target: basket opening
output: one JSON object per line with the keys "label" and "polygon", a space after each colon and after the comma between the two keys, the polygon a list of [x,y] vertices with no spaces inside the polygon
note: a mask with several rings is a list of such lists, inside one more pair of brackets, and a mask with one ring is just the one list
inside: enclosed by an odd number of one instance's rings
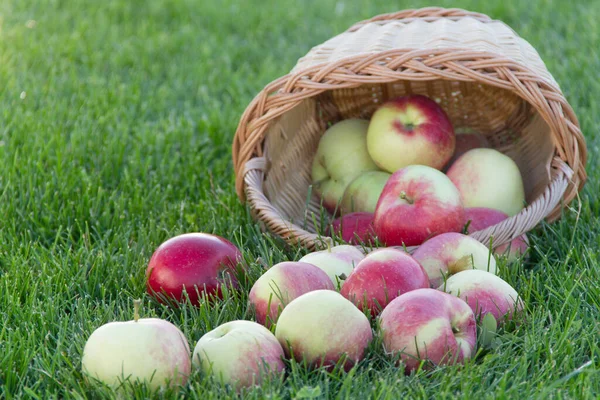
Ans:
{"label": "basket opening", "polygon": [[441,80],[427,81],[398,81],[390,83],[363,85],[355,88],[326,91],[315,97],[306,99],[274,121],[267,132],[264,146],[268,164],[264,185],[264,190],[272,205],[280,212],[281,216],[311,232],[317,233],[313,221],[318,221],[325,212],[321,209],[318,198],[311,194],[311,164],[320,138],[330,124],[349,118],[369,118],[382,103],[394,97],[410,94],[424,94],[436,100],[448,114],[457,132],[476,132],[484,134],[494,148],[511,157],[519,167],[524,181],[527,203],[531,202],[543,193],[550,180],[550,164],[554,151],[554,144],[549,126],[532,106],[513,92],[475,82],[464,82]]}

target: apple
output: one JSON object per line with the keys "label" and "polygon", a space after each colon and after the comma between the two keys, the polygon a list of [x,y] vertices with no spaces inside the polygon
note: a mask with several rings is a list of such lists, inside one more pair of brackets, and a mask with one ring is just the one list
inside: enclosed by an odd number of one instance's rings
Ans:
{"label": "apple", "polygon": [[447,172],[447,175],[457,188],[461,195],[462,200],[465,207],[485,207],[499,210],[511,216],[515,215],[523,209],[525,202],[525,192],[522,177],[518,167],[512,159],[496,150],[480,148],[471,150],[464,154],[454,162]]}
{"label": "apple", "polygon": [[469,269],[478,269],[488,271],[494,274],[496,273],[496,263],[495,259],[491,254],[490,249],[480,242],[468,236],[458,233],[446,233],[434,237],[425,242],[414,251],[413,258],[422,265],[428,276],[432,288],[436,288],[442,284],[447,277],[462,271]]}
{"label": "apple", "polygon": [[[336,236],[340,236],[346,242],[352,244],[370,244],[375,242],[376,235],[373,224],[374,220],[374,214],[367,212],[355,212],[353,213],[346,214],[332,221],[331,232]],[[328,228],[327,233],[331,233]]]}
{"label": "apple", "polygon": [[85,374],[113,387],[119,386],[124,380],[128,379],[132,382],[145,382],[153,389],[186,383],[191,370],[190,351],[186,338],[178,328],[168,321],[156,318],[139,318],[139,308],[140,300],[135,300],[135,309],[134,320],[123,322],[118,321],[105,324],[96,329],[89,337],[84,347],[82,361],[82,369]]}
{"label": "apple", "polygon": [[401,169],[392,174],[384,188],[375,211],[374,226],[377,237],[388,246],[401,245],[411,246],[420,244],[431,237],[446,232],[459,232],[463,226],[464,218],[464,211],[459,192],[451,181],[441,172],[433,168],[421,165],[413,165]]}
{"label": "apple", "polygon": [[281,311],[294,299],[308,292],[320,289],[328,289],[333,290],[334,286],[329,276],[321,269],[311,264],[303,262],[282,262],[273,266],[262,275],[253,285],[249,294],[249,306],[255,310],[257,322],[266,326],[276,322]]}
{"label": "apple", "polygon": [[399,354],[405,365],[405,372],[409,373],[418,368],[422,361],[426,361],[436,365],[444,365],[459,364],[471,358],[474,354],[477,336],[475,316],[469,305],[459,298],[431,288],[412,290],[396,298],[384,309],[379,318],[380,328],[382,332],[384,351],[388,354],[394,355]]}
{"label": "apple", "polygon": [[310,253],[301,258],[299,261],[311,264],[323,270],[328,275],[335,287],[342,283],[352,272],[355,266],[366,257],[360,250],[353,246],[349,245],[341,245],[331,247],[325,250]]}
{"label": "apple", "polygon": [[469,132],[459,133],[457,130],[456,135],[456,141],[455,150],[453,155],[451,159],[447,162],[448,167],[452,165],[459,157],[470,150],[477,148],[490,148],[491,146],[489,142],[486,137],[478,133],[473,132]]}
{"label": "apple", "polygon": [[349,301],[337,292],[329,290],[317,290],[305,294],[292,301],[282,312],[277,323],[275,334],[285,351],[287,356],[313,367],[323,366],[331,370],[339,363],[347,371],[362,359],[366,349],[373,337],[369,319]]}
{"label": "apple", "polygon": [[378,200],[385,185],[391,174],[381,171],[369,171],[361,174],[351,181],[344,192],[340,206],[342,213],[361,212],[365,212],[374,213]]}
{"label": "apple", "polygon": [[252,321],[236,320],[221,325],[203,335],[196,344],[193,354],[193,364],[207,374],[211,374],[224,383],[229,384],[236,388],[248,387],[258,385],[267,377],[274,377],[281,374],[285,368],[283,361],[284,353],[280,344],[272,332],[263,326]]}
{"label": "apple", "polygon": [[[508,215],[498,210],[482,207],[478,208],[465,208],[465,224],[468,223],[468,228],[469,232],[473,232],[485,229],[502,221],[509,217]],[[507,256],[508,261],[514,261],[526,252],[529,247],[529,241],[525,233],[509,242],[501,245],[494,248],[494,253],[503,256]]]}
{"label": "apple", "polygon": [[215,296],[221,297],[223,285],[238,288],[236,274],[242,270],[242,255],[238,248],[226,239],[215,235],[204,233],[186,233],[169,239],[160,245],[153,254],[149,262],[146,273],[148,293],[162,301],[162,296],[165,295],[178,301],[184,301],[184,288],[192,304],[199,305],[202,295]]}
{"label": "apple", "polygon": [[455,134],[451,123],[446,113],[436,102],[426,96],[418,95],[409,95],[392,100],[385,103],[375,111],[368,126],[367,141],[368,152],[377,165],[382,169],[392,173],[407,166],[416,164],[429,166],[436,169],[441,169],[453,155],[455,147]]}
{"label": "apple", "polygon": [[513,318],[514,314],[523,310],[523,302],[514,288],[501,278],[491,273],[480,270],[466,270],[452,276],[443,284],[438,289],[459,297],[468,303],[477,318],[482,318],[489,313],[494,317],[498,325]]}
{"label": "apple", "polygon": [[339,122],[330,127],[321,138],[312,164],[312,179],[314,191],[321,197],[324,207],[333,214],[337,209],[347,186],[355,177],[364,172],[378,169],[368,153],[366,145],[366,137],[368,125],[368,121],[357,119],[348,119]]}
{"label": "apple", "polygon": [[357,266],[345,282],[340,293],[355,304],[363,311],[369,310],[372,316],[378,315],[387,305],[392,300],[402,294],[420,288],[426,288],[430,287],[428,277],[422,266],[409,255],[401,250],[390,248],[383,248],[369,253]]}

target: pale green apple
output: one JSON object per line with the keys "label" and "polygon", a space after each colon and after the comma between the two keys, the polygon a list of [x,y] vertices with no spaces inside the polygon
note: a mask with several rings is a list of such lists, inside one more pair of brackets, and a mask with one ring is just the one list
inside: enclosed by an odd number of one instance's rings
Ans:
{"label": "pale green apple", "polygon": [[326,209],[332,212],[338,207],[347,186],[354,178],[363,172],[379,170],[369,155],[367,149],[366,138],[369,121],[357,119],[348,119],[339,122],[330,127],[321,138],[312,165],[312,178],[314,191],[320,196]]}
{"label": "pale green apple", "polygon": [[334,246],[325,250],[310,253],[301,258],[299,262],[309,263],[323,270],[329,277],[337,288],[352,272],[354,268],[365,256],[357,247],[349,245]]}
{"label": "pale green apple", "polygon": [[377,203],[385,185],[391,174],[381,171],[369,171],[361,174],[351,181],[344,192],[341,204],[342,213],[363,212],[367,212],[374,213]]}

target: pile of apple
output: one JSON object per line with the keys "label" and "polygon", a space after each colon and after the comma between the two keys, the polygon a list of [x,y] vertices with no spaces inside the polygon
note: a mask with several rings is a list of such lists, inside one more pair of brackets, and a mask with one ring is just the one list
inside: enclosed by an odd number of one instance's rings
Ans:
{"label": "pile of apple", "polygon": [[[238,320],[227,322],[208,332],[199,332],[191,360],[188,340],[176,326],[165,320],[154,318],[139,318],[138,303],[133,321],[108,323],[94,330],[83,350],[82,367],[84,373],[109,385],[118,386],[125,379],[147,382],[154,388],[187,383],[193,367],[237,389],[261,384],[265,378],[280,378],[284,376],[288,359],[293,359],[309,368],[318,367],[349,370],[366,356],[368,347],[376,336],[381,337],[385,354],[397,362],[406,373],[422,368],[463,363],[475,355],[477,343],[477,321],[482,322],[492,332],[500,325],[512,320],[524,308],[519,296],[511,286],[496,275],[496,262],[488,248],[470,237],[457,233],[443,233],[427,241],[412,255],[396,248],[382,248],[366,253],[351,245],[342,245],[307,254],[298,261],[281,262],[268,268],[254,283],[248,295],[248,306],[255,321]],[[238,248],[224,238],[204,233],[189,233],[169,239],[156,249],[147,267],[147,292],[160,301],[175,300],[175,305],[189,301],[197,306],[208,307],[226,290],[240,290],[239,278],[246,275],[247,267]]]}
{"label": "pile of apple", "polygon": [[[519,168],[511,158],[491,148],[486,136],[473,132],[461,132],[456,134],[446,113],[434,100],[421,95],[409,95],[384,103],[375,111],[370,120],[348,119],[332,125],[321,138],[312,165],[313,189],[321,199],[324,207],[334,216],[342,215],[332,223],[333,233],[350,243],[373,243],[375,237],[386,246],[414,246],[442,233],[475,231],[488,227],[516,214],[525,206],[524,186]],[[513,258],[527,249],[527,238],[523,235],[510,243],[494,249],[496,253],[507,254]]]}

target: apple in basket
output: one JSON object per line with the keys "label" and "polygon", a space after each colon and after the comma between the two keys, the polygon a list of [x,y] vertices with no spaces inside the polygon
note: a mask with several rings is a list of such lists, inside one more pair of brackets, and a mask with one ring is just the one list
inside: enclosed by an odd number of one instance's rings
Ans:
{"label": "apple in basket", "polygon": [[317,290],[305,294],[292,301],[282,312],[276,326],[275,334],[287,355],[299,362],[305,362],[308,366],[315,367],[322,366],[332,370],[337,364],[347,371],[364,357],[365,350],[373,338],[373,334],[368,318],[352,303],[337,292],[330,290]]}
{"label": "apple in basket", "polygon": [[418,95],[411,95],[394,99],[385,103],[375,111],[369,124],[367,138],[368,151],[375,163],[382,169],[389,172],[394,172],[399,169],[414,164],[425,165],[438,169],[444,167],[453,154],[455,147],[455,134],[451,123],[445,111],[434,101],[426,96]]}
{"label": "apple in basket", "polygon": [[452,275],[468,269],[477,269],[496,273],[496,261],[488,247],[471,237],[458,233],[443,233],[428,240],[416,249],[413,255],[414,259],[422,265],[428,275],[431,287],[436,288],[442,284],[448,277]]}
{"label": "apple in basket", "polygon": [[486,137],[478,133],[474,132],[462,132],[456,131],[456,142],[454,154],[447,164],[447,169],[461,156],[465,153],[473,149],[478,148],[490,148],[491,146],[489,142]]}
{"label": "apple in basket", "polygon": [[341,245],[331,247],[325,250],[313,252],[306,255],[298,261],[311,264],[321,269],[328,275],[335,287],[339,287],[352,272],[355,267],[365,256],[362,251],[355,247],[350,245]]}
{"label": "apple in basket", "polygon": [[230,242],[223,238],[215,235],[204,233],[187,233],[172,238],[164,242],[156,249],[149,262],[146,273],[148,293],[162,301],[164,296],[180,301],[184,300],[183,290],[186,291],[192,304],[199,304],[202,295],[215,296],[221,296],[222,286],[238,287],[236,275],[243,271],[242,256],[238,248]]}
{"label": "apple in basket", "polygon": [[519,168],[511,158],[493,149],[480,148],[471,150],[464,154],[454,162],[447,172],[447,175],[457,188],[461,195],[462,200],[465,207],[483,207],[497,209],[512,217],[522,210],[525,204],[525,195],[523,181]]}
{"label": "apple in basket", "polygon": [[420,244],[431,237],[444,232],[458,232],[462,229],[464,220],[464,211],[459,192],[451,181],[442,172],[430,167],[419,165],[412,165],[401,169],[392,174],[384,188],[376,208],[374,223],[375,231],[379,239],[388,246],[401,245],[411,246]]}
{"label": "apple in basket", "polygon": [[475,316],[467,303],[456,297],[435,289],[426,288],[411,291],[396,298],[386,307],[379,317],[379,325],[381,329],[384,349],[387,354],[395,355],[399,354],[405,365],[405,372],[408,373],[418,368],[422,362],[436,365],[446,365],[462,363],[473,356],[477,337]]}
{"label": "apple in basket", "polygon": [[[506,214],[501,211],[489,208],[479,207],[480,208],[465,208],[465,224],[468,224],[468,231],[471,232],[482,230],[498,223],[508,218]],[[494,246],[494,253],[501,256],[506,256],[509,261],[513,261],[525,253],[529,247],[529,241],[525,233],[509,242],[498,246]]]}
{"label": "apple in basket", "polygon": [[507,320],[511,320],[516,313],[522,311],[523,307],[523,302],[514,288],[504,280],[497,276],[488,272],[480,270],[466,270],[452,276],[444,283],[438,289],[459,297],[468,303],[478,319],[484,317],[488,314],[491,314],[499,325]]}
{"label": "apple in basket", "polygon": [[402,294],[416,289],[429,287],[429,280],[425,271],[421,265],[408,254],[403,251],[392,248],[382,248],[369,253],[357,266],[345,282],[340,293],[355,304],[363,311],[369,310],[372,316],[378,315],[387,305],[392,300]]}
{"label": "apple in basket", "polygon": [[249,293],[249,306],[255,310],[257,322],[268,327],[277,320],[282,310],[294,299],[305,293],[320,289],[334,289],[334,285],[328,274],[314,265],[303,262],[282,262],[273,266],[260,277],[254,284]]}
{"label": "apple in basket", "polygon": [[237,389],[258,385],[267,377],[275,377],[283,372],[285,368],[283,361],[284,355],[283,349],[274,334],[263,326],[251,321],[237,320],[225,323],[206,333],[198,340],[193,353],[193,364],[223,383],[232,385]]}
{"label": "apple in basket", "polygon": [[171,385],[185,384],[191,371],[190,351],[187,341],[183,334],[176,326],[165,320],[154,318],[139,318],[139,307],[140,301],[136,299],[134,320],[121,322],[111,322],[99,327],[91,334],[84,347],[82,361],[82,369],[85,374],[99,380],[107,385],[115,387],[127,379],[131,382],[147,382],[152,389]]}
{"label": "apple in basket", "polygon": [[340,205],[342,213],[363,212],[373,213],[384,186],[391,175],[382,171],[369,171],[361,174],[351,181],[345,191]]}
{"label": "apple in basket", "polygon": [[356,212],[347,214],[332,221],[331,230],[328,228],[326,232],[328,234],[332,234],[336,236],[341,236],[342,240],[351,244],[374,244],[376,236],[373,223],[374,221],[374,214],[367,212]]}
{"label": "apple in basket", "polygon": [[325,208],[333,214],[338,208],[346,188],[353,179],[363,172],[379,170],[368,154],[366,146],[366,136],[368,125],[368,121],[357,119],[348,119],[339,122],[330,127],[320,139],[317,150],[312,163],[312,181],[314,191],[321,199]]}

